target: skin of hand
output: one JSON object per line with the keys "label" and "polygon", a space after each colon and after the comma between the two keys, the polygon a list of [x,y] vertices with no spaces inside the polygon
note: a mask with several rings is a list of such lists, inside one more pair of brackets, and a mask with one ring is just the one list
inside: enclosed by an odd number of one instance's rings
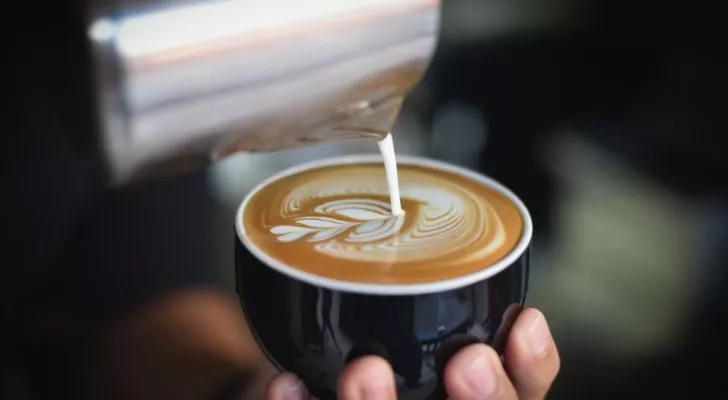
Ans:
{"label": "skin of hand", "polygon": [[[491,348],[483,344],[475,344],[462,349],[449,360],[444,372],[445,387],[451,400],[481,400],[485,399],[506,400],[543,400],[560,370],[560,357],[544,315],[535,308],[527,308],[519,315],[508,338],[502,363],[498,354]],[[392,369],[386,361],[376,356],[364,356],[350,363],[341,374],[338,384],[339,400],[392,400],[397,399]],[[282,373],[270,381],[266,391],[266,400],[300,400],[309,399],[310,395],[301,381],[292,373]]]}

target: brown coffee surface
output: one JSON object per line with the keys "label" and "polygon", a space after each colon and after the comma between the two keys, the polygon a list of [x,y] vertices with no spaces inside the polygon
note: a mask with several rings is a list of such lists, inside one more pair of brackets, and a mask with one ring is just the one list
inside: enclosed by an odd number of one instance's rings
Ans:
{"label": "brown coffee surface", "polygon": [[385,171],[382,163],[373,162],[315,167],[273,181],[252,195],[241,215],[245,235],[251,244],[267,255],[293,268],[327,278],[360,283],[393,284],[407,284],[433,282],[459,277],[488,268],[514,249],[523,232],[523,221],[520,211],[505,195],[481,182],[453,172],[412,164],[398,163],[399,178],[403,215],[396,217],[391,216]]}

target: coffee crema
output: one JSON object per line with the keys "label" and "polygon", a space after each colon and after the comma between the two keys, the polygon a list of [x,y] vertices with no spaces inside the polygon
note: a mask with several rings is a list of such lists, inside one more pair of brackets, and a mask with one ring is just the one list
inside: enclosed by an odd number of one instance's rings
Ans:
{"label": "coffee crema", "polygon": [[457,173],[416,164],[398,163],[402,214],[393,218],[390,207],[388,189],[383,163],[367,162],[314,167],[272,181],[252,194],[240,216],[245,235],[251,244],[270,257],[292,268],[327,278],[360,283],[387,284],[409,284],[435,282],[470,274],[487,268],[510,253],[518,243],[523,231],[523,217],[515,204],[499,191],[479,181]]}

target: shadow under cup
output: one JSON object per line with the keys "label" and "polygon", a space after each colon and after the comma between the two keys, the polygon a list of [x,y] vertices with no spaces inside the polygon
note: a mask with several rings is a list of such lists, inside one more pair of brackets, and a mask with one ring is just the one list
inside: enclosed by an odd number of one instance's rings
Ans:
{"label": "shadow under cup", "polygon": [[[293,372],[301,378],[314,396],[322,400],[335,399],[338,375],[349,361],[365,355],[377,355],[387,360],[394,370],[399,399],[446,399],[442,381],[442,372],[447,361],[460,349],[471,344],[481,342],[492,346],[501,354],[510,330],[524,303],[528,284],[530,243],[532,231],[530,216],[520,201],[506,189],[484,177],[480,177],[483,183],[503,193],[520,208],[524,225],[522,237],[513,251],[500,261],[473,275],[429,285],[390,285],[386,291],[378,291],[375,285],[338,285],[303,278],[295,273],[273,267],[252,252],[241,237],[240,222],[236,222],[236,287],[251,330],[269,359],[280,369]],[[242,206],[235,218],[241,219]]]}

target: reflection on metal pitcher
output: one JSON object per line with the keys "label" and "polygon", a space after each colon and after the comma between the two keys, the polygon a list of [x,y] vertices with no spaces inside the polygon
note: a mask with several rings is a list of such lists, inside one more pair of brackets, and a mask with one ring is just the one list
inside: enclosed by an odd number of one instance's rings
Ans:
{"label": "reflection on metal pitcher", "polygon": [[259,151],[293,147],[324,141],[385,134],[391,129],[404,97],[423,75],[435,48],[439,21],[439,0],[316,0],[301,2],[296,0],[183,2],[173,7],[156,1],[95,2],[88,28],[88,35],[93,45],[102,147],[113,181],[123,183],[140,175],[152,175],[197,165],[239,151]]}

